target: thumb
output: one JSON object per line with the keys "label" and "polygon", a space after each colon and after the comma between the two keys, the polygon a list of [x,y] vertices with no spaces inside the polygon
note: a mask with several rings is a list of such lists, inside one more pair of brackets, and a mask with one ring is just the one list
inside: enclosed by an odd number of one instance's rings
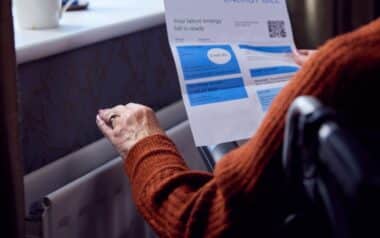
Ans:
{"label": "thumb", "polygon": [[101,132],[108,138],[110,138],[112,135],[112,128],[108,125],[107,124],[98,114],[96,117],[96,123]]}
{"label": "thumb", "polygon": [[307,56],[305,56],[301,54],[300,55],[297,51],[293,51],[293,58],[298,65],[302,66],[305,62],[307,58]]}

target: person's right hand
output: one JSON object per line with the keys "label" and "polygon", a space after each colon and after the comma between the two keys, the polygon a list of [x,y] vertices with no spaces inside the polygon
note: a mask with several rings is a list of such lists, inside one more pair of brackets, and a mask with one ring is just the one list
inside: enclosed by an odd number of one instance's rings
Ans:
{"label": "person's right hand", "polygon": [[300,64],[298,65],[303,66],[311,57],[311,56],[317,52],[317,50],[297,50],[293,52],[293,56],[297,64]]}

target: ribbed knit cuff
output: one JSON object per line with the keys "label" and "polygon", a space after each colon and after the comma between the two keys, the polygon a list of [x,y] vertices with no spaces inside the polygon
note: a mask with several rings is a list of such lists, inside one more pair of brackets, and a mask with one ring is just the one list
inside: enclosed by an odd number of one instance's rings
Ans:
{"label": "ribbed knit cuff", "polygon": [[[177,150],[175,145],[167,136],[163,135],[155,135],[145,138],[140,141],[130,150],[126,159],[125,160],[125,168],[127,173],[129,177],[133,177],[136,172],[136,170],[141,169],[147,170],[148,169],[155,169],[163,162],[161,158],[156,161],[147,161],[153,157],[162,157],[159,155],[163,155],[167,154],[171,155],[175,155],[175,157],[181,158]],[[156,163],[156,166],[147,166],[152,163]],[[143,172],[149,173],[149,171],[145,171]]]}

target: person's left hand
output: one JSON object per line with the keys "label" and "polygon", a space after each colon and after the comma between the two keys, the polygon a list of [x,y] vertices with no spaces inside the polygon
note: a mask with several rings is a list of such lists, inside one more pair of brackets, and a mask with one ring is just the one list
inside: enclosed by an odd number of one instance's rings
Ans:
{"label": "person's left hand", "polygon": [[130,103],[125,106],[120,105],[110,109],[100,110],[96,118],[96,122],[99,128],[102,132],[111,142],[122,157],[126,158],[128,153],[135,144],[147,137],[154,135],[160,134],[164,135],[165,133],[160,127],[157,119],[153,110],[148,107],[138,104]]}
{"label": "person's left hand", "polygon": [[297,64],[301,66],[302,66],[318,51],[316,50],[297,50],[293,52],[293,57]]}

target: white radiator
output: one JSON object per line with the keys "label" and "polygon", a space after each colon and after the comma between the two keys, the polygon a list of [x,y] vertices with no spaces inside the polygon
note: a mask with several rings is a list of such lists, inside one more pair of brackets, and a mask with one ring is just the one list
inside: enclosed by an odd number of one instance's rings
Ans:
{"label": "white radiator", "polygon": [[[151,237],[152,233],[138,213],[132,200],[128,180],[124,172],[121,158],[112,159],[108,157],[116,154],[107,142],[103,140],[93,144],[71,155],[66,158],[25,177],[26,201],[27,208],[32,207],[33,216],[28,215],[28,237],[59,238],[81,238],[85,237],[98,238],[141,237]],[[190,167],[194,169],[205,170],[204,164],[194,144],[188,122],[178,118],[184,115],[183,104],[178,104],[158,113],[161,124],[167,129],[167,133],[174,141]],[[88,171],[90,167],[96,167]]]}

